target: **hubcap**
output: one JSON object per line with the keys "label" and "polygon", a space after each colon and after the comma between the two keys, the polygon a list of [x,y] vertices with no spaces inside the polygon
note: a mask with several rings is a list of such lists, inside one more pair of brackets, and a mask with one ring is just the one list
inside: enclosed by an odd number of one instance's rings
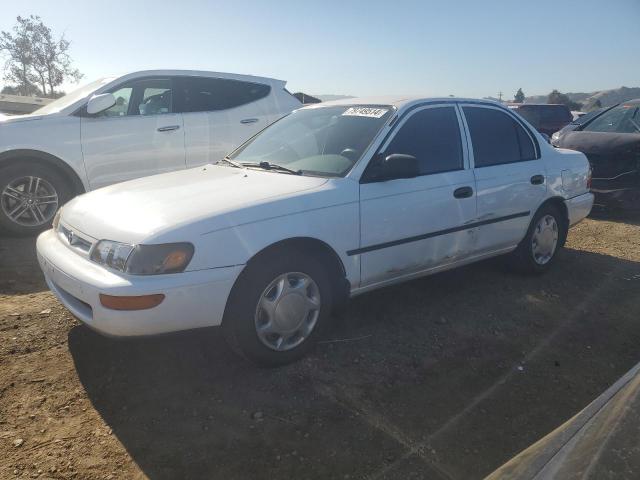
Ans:
{"label": "hubcap", "polygon": [[49,182],[42,178],[33,176],[25,176],[13,180],[5,187],[0,196],[0,203],[4,214],[14,222],[22,226],[38,226],[50,222],[58,208],[58,196],[56,190]]}
{"label": "hubcap", "polygon": [[272,350],[283,351],[295,348],[307,339],[316,325],[320,312],[321,302],[319,288],[312,278],[301,272],[290,272],[277,276],[265,289],[259,299],[255,315],[255,326],[258,337],[263,344]]}
{"label": "hubcap", "polygon": [[534,261],[540,265],[544,265],[550,261],[556,250],[558,239],[558,225],[554,217],[550,215],[545,215],[539,220],[534,229],[532,239],[532,252]]}

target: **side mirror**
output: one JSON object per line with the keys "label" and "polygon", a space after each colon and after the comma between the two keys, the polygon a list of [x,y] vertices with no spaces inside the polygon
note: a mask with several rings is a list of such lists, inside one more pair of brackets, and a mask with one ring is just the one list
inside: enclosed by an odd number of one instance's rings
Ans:
{"label": "side mirror", "polygon": [[417,159],[414,156],[405,154],[399,154],[391,154],[382,159],[378,162],[375,174],[375,180],[384,181],[398,179],[413,178],[419,176],[419,167]]}
{"label": "side mirror", "polygon": [[89,99],[88,103],[86,108],[89,115],[94,115],[104,111],[110,108],[115,105],[116,101],[115,96],[111,93],[105,93],[103,94],[95,95]]}

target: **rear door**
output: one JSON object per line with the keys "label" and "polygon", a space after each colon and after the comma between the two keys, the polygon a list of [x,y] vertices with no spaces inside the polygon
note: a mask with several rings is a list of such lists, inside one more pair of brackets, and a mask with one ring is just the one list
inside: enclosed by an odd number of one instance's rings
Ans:
{"label": "rear door", "polygon": [[516,245],[525,235],[531,217],[546,195],[546,171],[534,138],[513,115],[501,108],[475,104],[464,104],[462,108],[468,132],[477,191],[477,209],[478,235],[476,249],[478,253],[493,252]]}
{"label": "rear door", "polygon": [[83,115],[81,119],[81,136],[83,156],[91,189],[99,188],[113,183],[148,175],[185,168],[185,153],[182,115],[174,112],[173,87],[171,78],[147,78],[128,81],[110,90],[116,98],[116,104],[109,109],[94,116]]}
{"label": "rear door", "polygon": [[436,105],[417,109],[400,121],[393,136],[381,147],[380,154],[371,161],[368,170],[375,167],[375,159],[393,154],[406,154],[415,156],[420,163],[420,174],[417,178],[386,180],[382,178],[367,180],[368,172],[364,174],[360,185],[361,208],[361,248],[349,254],[361,254],[361,285],[365,286],[412,275],[433,267],[463,259],[471,253],[473,232],[464,229],[464,225],[473,221],[476,214],[476,203],[473,173],[470,169],[466,152],[466,144],[462,141],[459,114],[454,105]]}
{"label": "rear door", "polygon": [[268,125],[270,119],[267,99],[271,89],[271,85],[222,78],[204,77],[180,77],[176,79],[177,85],[177,100],[179,111],[183,113],[186,151],[186,162],[188,167],[217,162],[249,138]]}

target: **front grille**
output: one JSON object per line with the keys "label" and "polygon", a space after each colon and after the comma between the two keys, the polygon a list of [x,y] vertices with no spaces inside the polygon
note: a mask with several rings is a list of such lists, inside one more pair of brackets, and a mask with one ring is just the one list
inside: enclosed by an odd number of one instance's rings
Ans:
{"label": "front grille", "polygon": [[70,229],[60,224],[58,230],[60,234],[66,243],[72,247],[87,253],[91,250],[92,242],[84,238],[77,233]]}

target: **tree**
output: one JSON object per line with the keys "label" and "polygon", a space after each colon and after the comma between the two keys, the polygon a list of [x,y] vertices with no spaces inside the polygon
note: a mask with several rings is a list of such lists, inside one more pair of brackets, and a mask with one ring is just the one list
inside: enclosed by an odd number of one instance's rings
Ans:
{"label": "tree", "polygon": [[35,77],[32,72],[33,58],[33,31],[28,20],[21,17],[17,17],[17,25],[14,26],[13,33],[2,31],[0,34],[0,51],[4,53],[8,58],[5,64],[5,71],[4,78],[9,81],[16,84],[18,92],[22,95],[32,95],[37,89],[34,84]]}
{"label": "tree", "polygon": [[20,93],[17,87],[6,85],[8,86],[4,86],[0,92],[0,94],[13,95],[19,95]]}
{"label": "tree", "polygon": [[521,88],[519,88],[514,97],[514,102],[517,103],[524,103],[525,97],[525,95]]}
{"label": "tree", "polygon": [[571,110],[580,110],[584,106],[580,103],[572,101],[567,95],[560,92],[555,88],[548,96],[547,103],[550,104],[563,104],[567,106]]}
{"label": "tree", "polygon": [[[68,52],[71,43],[62,35],[59,39],[55,39],[50,28],[45,25],[39,17],[31,17],[35,22],[34,29],[37,39],[34,50],[34,68],[41,80],[42,88],[43,92],[48,96],[54,98],[56,94],[55,88],[63,84],[64,81],[68,79],[76,82],[80,80],[82,76],[78,69],[72,67],[71,59]],[[45,82],[49,89],[48,93],[45,92]]]}
{"label": "tree", "polygon": [[83,76],[78,70],[72,67],[72,62],[69,53],[70,42],[63,35],[56,39],[49,27],[44,24],[40,17],[33,15],[27,18],[23,17],[17,17],[17,24],[13,29],[13,33],[3,31],[0,36],[0,50],[8,56],[5,66],[5,79],[17,84],[19,91],[24,95],[40,94],[52,98],[57,97],[56,88],[68,80],[77,81]]}
{"label": "tree", "polygon": [[602,104],[600,99],[596,99],[589,107],[589,110],[596,110],[602,108]]}

